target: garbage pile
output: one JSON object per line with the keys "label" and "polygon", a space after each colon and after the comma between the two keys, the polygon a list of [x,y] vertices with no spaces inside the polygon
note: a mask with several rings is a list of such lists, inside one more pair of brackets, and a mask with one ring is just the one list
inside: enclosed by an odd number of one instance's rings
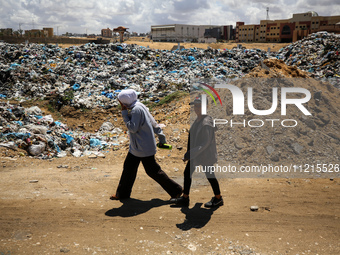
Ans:
{"label": "garbage pile", "polygon": [[51,95],[56,97],[55,103],[60,105],[67,104],[80,108],[109,107],[117,104],[115,98],[122,89],[129,87],[138,91],[141,95],[155,101],[160,97],[179,89],[188,90],[192,78],[211,78],[222,79],[226,77],[240,77],[258,65],[260,61],[267,58],[267,52],[257,49],[248,50],[244,49],[220,50],[208,49],[204,50],[195,48],[171,51],[163,50],[155,50],[135,45],[118,44],[98,45],[91,43],[79,46],[74,46],[67,48],[60,48],[53,45],[25,44],[17,45],[0,43],[0,96],[4,98],[15,98],[19,99],[40,98]]}
{"label": "garbage pile", "polygon": [[[58,111],[65,105],[80,109],[107,108],[118,105],[116,98],[121,90],[129,87],[138,91],[140,99],[157,102],[159,98],[178,90],[190,91],[190,85],[197,79],[229,79],[243,77],[307,77],[306,73],[318,79],[325,79],[334,85],[326,88],[332,93],[335,86],[339,86],[340,73],[339,50],[340,43],[339,36],[323,32],[314,34],[282,49],[277,53],[253,49],[235,48],[231,50],[207,49],[154,50],[136,45],[116,44],[99,45],[91,43],[67,48],[60,48],[54,45],[26,44],[19,45],[0,43],[0,99],[14,99],[20,102],[34,98],[43,98],[50,101]],[[44,116],[42,111],[37,107],[26,108],[8,103],[0,102],[0,146],[15,150],[21,149],[27,154],[40,158],[63,157],[70,154],[77,157],[85,155],[103,156],[102,152],[109,148],[116,148],[128,141],[127,135],[119,128],[108,122],[104,122],[99,130],[92,133],[70,128],[65,124],[55,120],[49,115]],[[304,125],[301,133],[316,144],[321,144],[320,137],[326,137],[330,143],[338,146],[339,136],[336,130],[338,121],[330,125],[327,120],[337,116],[325,116],[315,111],[315,121],[311,124],[301,120]],[[285,142],[290,145],[283,151],[278,151],[271,160],[288,160],[286,151],[293,150],[291,141]],[[243,150],[251,145],[242,147],[237,145],[232,158],[240,152],[250,154]],[[317,97],[324,88],[316,85],[314,93]],[[319,132],[319,127],[327,126],[327,131],[322,130],[321,135],[315,131],[314,125]],[[311,145],[301,141],[300,145],[309,150]],[[263,150],[253,155],[265,155]],[[292,139],[302,139],[292,134]],[[325,148],[313,154],[329,150]],[[320,99],[316,98],[316,105]]]}
{"label": "garbage pile", "polygon": [[79,130],[71,130],[64,124],[53,119],[51,115],[44,116],[40,108],[36,106],[28,108],[24,108],[20,106],[7,103],[0,103],[0,147],[4,147],[16,151],[20,149],[23,154],[37,157],[43,159],[47,159],[55,157],[64,157],[68,155],[72,155],[76,157],[84,156],[95,157],[105,157],[104,151],[115,149],[129,140],[121,129],[113,126],[112,122],[104,122],[98,131],[94,133],[83,132]]}
{"label": "garbage pile", "polygon": [[303,39],[281,49],[278,53],[277,58],[284,60],[285,63],[290,66],[295,65],[300,69],[309,72],[311,77],[321,80],[326,80],[340,89],[340,52],[340,35],[326,32],[319,32],[310,35]]}

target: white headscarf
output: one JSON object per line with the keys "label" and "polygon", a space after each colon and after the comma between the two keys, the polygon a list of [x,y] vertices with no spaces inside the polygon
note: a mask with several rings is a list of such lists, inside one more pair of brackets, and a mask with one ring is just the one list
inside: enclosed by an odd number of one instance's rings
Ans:
{"label": "white headscarf", "polygon": [[134,105],[137,101],[137,94],[135,90],[131,89],[126,89],[121,91],[118,96],[118,100],[122,103],[127,107],[129,108],[133,108]]}
{"label": "white headscarf", "polygon": [[138,105],[142,107],[147,113],[153,127],[157,128],[158,127],[159,127],[157,123],[149,111],[149,110],[144,104],[140,103],[137,99],[137,94],[135,90],[131,89],[124,89],[126,90],[122,90],[118,95],[118,100],[122,103],[128,108],[131,109],[135,106]]}

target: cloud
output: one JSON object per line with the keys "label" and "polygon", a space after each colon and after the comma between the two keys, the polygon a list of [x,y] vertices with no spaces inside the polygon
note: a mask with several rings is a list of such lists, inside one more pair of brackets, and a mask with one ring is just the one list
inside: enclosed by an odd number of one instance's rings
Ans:
{"label": "cloud", "polygon": [[207,0],[175,0],[173,4],[174,4],[174,8],[175,12],[184,13],[191,13],[196,11],[200,9],[210,9],[209,5]]}
{"label": "cloud", "polygon": [[59,34],[68,32],[75,33],[90,33],[99,34],[102,28],[114,28],[122,25],[128,27],[129,31],[144,32],[150,31],[151,25],[173,24],[174,23],[204,25],[234,25],[238,21],[243,21],[247,24],[259,24],[260,20],[266,19],[266,8],[269,7],[269,19],[286,19],[291,18],[293,13],[298,13],[310,11],[315,11],[321,16],[340,15],[340,4],[338,0],[326,0],[322,1],[312,0],[256,0],[252,1],[232,0],[145,0],[141,1],[133,0],[53,0],[0,0],[0,10],[2,14],[0,18],[0,28],[10,27],[17,31],[20,22],[22,29],[27,30],[32,28],[53,27],[56,34],[58,28]]}

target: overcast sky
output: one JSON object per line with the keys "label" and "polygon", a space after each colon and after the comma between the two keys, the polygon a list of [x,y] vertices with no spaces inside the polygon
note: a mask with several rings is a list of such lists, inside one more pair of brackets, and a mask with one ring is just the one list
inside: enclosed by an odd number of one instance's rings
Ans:
{"label": "overcast sky", "polygon": [[254,0],[250,1],[234,0],[115,0],[0,0],[0,28],[11,28],[18,31],[20,23],[23,30],[38,29],[45,27],[53,27],[55,34],[62,34],[67,32],[76,33],[100,34],[102,28],[114,28],[120,26],[128,27],[130,32],[149,32],[151,25],[176,24],[217,25],[234,25],[238,21],[243,21],[247,24],[259,24],[261,19],[266,19],[266,8],[269,7],[269,19],[284,19],[291,18],[292,14],[310,11],[315,11],[321,16],[331,16],[340,15],[340,0]]}

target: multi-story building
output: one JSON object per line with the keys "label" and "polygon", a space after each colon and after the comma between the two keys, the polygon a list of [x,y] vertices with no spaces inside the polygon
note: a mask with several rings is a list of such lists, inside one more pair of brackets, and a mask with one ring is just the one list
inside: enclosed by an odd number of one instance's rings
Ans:
{"label": "multi-story building", "polygon": [[235,38],[235,30],[232,25],[228,25],[226,26],[222,26],[222,39],[225,40],[234,40]]}
{"label": "multi-story building", "polygon": [[259,35],[260,25],[241,25],[237,24],[236,28],[238,32],[237,39],[237,41],[257,42],[259,41],[260,33]]}
{"label": "multi-story building", "polygon": [[53,37],[54,30],[52,29],[54,28],[43,28],[44,33],[48,36],[46,37]]}
{"label": "multi-story building", "polygon": [[101,32],[101,36],[104,37],[108,38],[112,38],[112,36],[113,34],[111,29],[107,28],[108,29],[102,29]]}
{"label": "multi-story building", "polygon": [[310,12],[294,14],[291,19],[275,20],[261,20],[259,25],[245,25],[244,22],[236,22],[236,42],[292,42],[301,39],[311,33],[317,32],[319,31],[340,32],[340,28],[337,24],[340,20],[340,16],[318,16],[317,12],[310,11]]}
{"label": "multi-story building", "polygon": [[11,28],[1,28],[0,31],[0,35],[10,36],[13,35],[13,29]]}
{"label": "multi-story building", "polygon": [[151,36],[153,41],[170,41],[179,42],[188,41],[197,42],[204,41],[208,37],[212,37],[216,39],[223,39],[228,40],[233,38],[234,34],[231,26],[202,25],[194,25],[174,24],[169,25],[163,25],[151,26]]}
{"label": "multi-story building", "polygon": [[40,37],[44,38],[49,37],[53,37],[53,28],[43,28],[42,30],[38,29],[25,30],[25,36],[28,37]]}

